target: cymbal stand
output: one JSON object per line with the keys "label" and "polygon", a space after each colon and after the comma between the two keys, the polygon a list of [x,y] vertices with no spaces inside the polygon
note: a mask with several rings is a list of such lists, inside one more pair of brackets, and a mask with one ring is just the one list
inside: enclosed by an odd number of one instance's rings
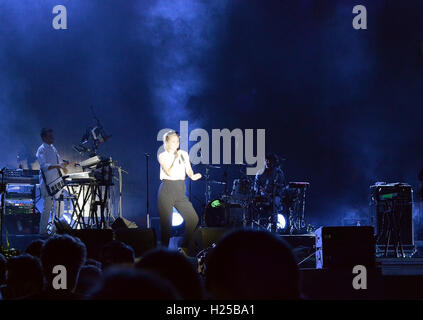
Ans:
{"label": "cymbal stand", "polygon": [[150,228],[150,223],[149,204],[149,178],[148,171],[149,173],[148,166],[148,162],[150,154],[149,153],[145,153],[146,161],[146,218],[147,228]]}
{"label": "cymbal stand", "polygon": [[295,231],[301,231],[306,227],[305,214],[306,189],[307,188],[301,188],[297,190],[297,194],[294,200],[291,208],[289,208],[289,226],[291,235]]}
{"label": "cymbal stand", "polygon": [[249,190],[248,191],[246,200],[241,202],[241,206],[243,210],[243,226],[245,227],[249,227],[249,226],[253,227],[253,223],[254,223],[252,214],[251,213],[251,209],[250,207],[253,201],[254,195],[254,189],[253,191],[254,183],[254,179],[249,176],[245,174],[248,181]]}
{"label": "cymbal stand", "polygon": [[270,217],[271,233],[272,232],[276,232],[277,230],[278,214],[276,211],[275,201],[276,195],[276,189],[277,185],[276,181],[273,181],[272,196],[271,195],[272,203],[272,213]]}
{"label": "cymbal stand", "polygon": [[300,222],[299,220],[300,229],[302,229],[306,227],[305,215],[305,211],[306,193],[307,188],[303,188],[305,189],[302,189],[302,193],[301,197],[302,199],[302,203],[300,215]]}
{"label": "cymbal stand", "polygon": [[[268,231],[268,218],[264,218],[260,217],[259,209],[255,208],[256,212],[254,214],[256,215],[255,220],[253,217],[251,220],[251,228],[254,229],[259,230]],[[262,224],[265,223],[265,225]]]}
{"label": "cymbal stand", "polygon": [[210,176],[209,171],[210,170],[207,166],[206,169],[205,177],[206,183],[206,190],[205,194],[206,202],[206,206],[209,202],[211,197],[211,187],[209,181]]}
{"label": "cymbal stand", "polygon": [[201,218],[201,227],[205,227],[205,212],[206,210],[211,197],[211,189],[209,181],[210,176],[209,173],[209,168],[206,164],[205,172],[205,176],[204,174],[206,184],[205,201],[205,203]]}
{"label": "cymbal stand", "polygon": [[225,183],[224,195],[227,196],[228,194],[228,166],[225,166],[223,177],[223,180]]}
{"label": "cymbal stand", "polygon": [[[401,257],[404,259],[405,255],[401,238],[401,224],[403,208],[408,202],[403,200],[395,199],[385,200],[385,210],[383,211],[382,232],[378,236],[377,242],[384,237],[386,241],[384,246],[384,256],[387,257],[388,255],[388,249],[391,245],[393,248],[395,258]],[[401,253],[397,252],[400,248]]]}
{"label": "cymbal stand", "polygon": [[204,205],[203,212],[201,216],[200,226],[203,227],[207,226],[206,225],[206,213],[207,207],[210,201],[211,196],[211,192],[210,181],[209,183],[210,176],[209,172],[210,168],[206,165],[206,171],[204,175],[204,176],[206,183],[206,192],[204,193],[205,199],[206,197],[206,202]]}
{"label": "cymbal stand", "polygon": [[[253,229],[258,230],[262,230],[267,231],[268,229],[268,218],[263,218],[262,212],[264,209],[256,204],[257,203],[253,203],[254,194],[255,190],[254,191],[252,186],[252,189],[250,197],[251,197],[248,202],[248,210],[250,218],[250,227]],[[258,188],[259,192],[261,187],[259,183]],[[254,180],[253,179],[252,185],[254,184]]]}

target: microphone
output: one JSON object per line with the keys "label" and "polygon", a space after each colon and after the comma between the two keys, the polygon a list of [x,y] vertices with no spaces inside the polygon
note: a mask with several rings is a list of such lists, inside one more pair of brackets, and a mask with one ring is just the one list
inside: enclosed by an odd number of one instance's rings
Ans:
{"label": "microphone", "polygon": [[[175,157],[175,161],[178,156],[179,154],[180,156],[179,152],[180,148],[179,150],[179,146],[174,153]],[[181,159],[179,159],[179,164],[181,164]]]}
{"label": "microphone", "polygon": [[184,163],[185,163],[185,160],[183,154],[181,153],[180,155]]}
{"label": "microphone", "polygon": [[[180,149],[179,146],[175,152],[175,157],[178,153],[179,154],[185,164],[185,160],[182,154],[183,153],[179,153]],[[181,161],[179,160],[180,165],[181,163]]]}

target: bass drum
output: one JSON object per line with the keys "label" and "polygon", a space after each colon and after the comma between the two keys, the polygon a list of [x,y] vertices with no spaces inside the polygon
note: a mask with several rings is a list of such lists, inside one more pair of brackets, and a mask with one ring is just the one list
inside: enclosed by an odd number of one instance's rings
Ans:
{"label": "bass drum", "polygon": [[205,211],[205,222],[207,227],[241,227],[245,225],[245,209],[240,206],[242,205],[234,204],[230,204],[225,201],[221,199],[215,199],[208,204]]}

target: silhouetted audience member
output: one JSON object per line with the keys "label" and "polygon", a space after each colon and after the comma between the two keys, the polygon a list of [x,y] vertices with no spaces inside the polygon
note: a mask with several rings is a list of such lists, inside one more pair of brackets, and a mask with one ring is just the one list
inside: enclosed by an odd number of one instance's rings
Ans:
{"label": "silhouetted audience member", "polygon": [[6,288],[6,270],[7,260],[2,253],[1,255],[0,253],[0,300],[2,300],[3,299],[4,291]]}
{"label": "silhouetted audience member", "polygon": [[182,299],[191,300],[198,300],[203,299],[203,291],[200,278],[193,266],[181,253],[162,248],[149,251],[136,265],[137,269],[153,271],[163,278],[167,280],[177,289],[180,294]]}
{"label": "silhouetted audience member", "polygon": [[38,258],[40,258],[41,254],[41,249],[45,242],[45,240],[39,239],[32,241],[25,251],[26,253]]}
{"label": "silhouetted audience member", "polygon": [[101,260],[103,271],[110,266],[114,265],[129,266],[133,266],[135,260],[135,256],[134,251],[131,247],[120,241],[115,240],[105,244],[102,249],[101,256]]}
{"label": "silhouetted audience member", "polygon": [[[41,250],[41,260],[44,274],[46,281],[46,289],[41,296],[37,297],[43,299],[80,299],[81,297],[74,293],[80,270],[84,264],[86,259],[86,245],[78,239],[68,235],[56,235],[47,239]],[[53,273],[53,268],[60,265],[66,267],[66,288],[62,289],[54,289],[53,280],[56,279],[54,284],[64,284],[59,282],[59,275],[63,275],[61,271],[57,270],[56,273]]]}
{"label": "silhouetted audience member", "polygon": [[102,271],[98,266],[90,265],[85,265],[80,269],[77,285],[75,291],[78,294],[82,296],[86,296],[101,280],[102,275]]}
{"label": "silhouetted audience member", "polygon": [[91,299],[96,300],[179,300],[180,296],[176,289],[166,280],[161,278],[155,273],[143,270],[133,269],[118,266],[114,266],[105,271],[102,282],[94,288],[91,294]]}
{"label": "silhouetted audience member", "polygon": [[284,299],[300,299],[299,270],[295,259],[289,247],[286,243],[269,232],[248,230],[236,230],[225,236],[218,242],[215,248],[211,251],[206,264],[206,288],[212,299],[265,299],[269,300]]}
{"label": "silhouetted audience member", "polygon": [[3,254],[0,254],[0,286],[5,285],[6,283],[6,274],[7,266],[6,268],[7,262],[7,260]]}
{"label": "silhouetted audience member", "polygon": [[85,264],[87,266],[94,266],[100,269],[100,270],[102,269],[102,265],[101,262],[92,258],[87,258]]}
{"label": "silhouetted audience member", "polygon": [[3,295],[4,295],[4,299],[12,300],[13,299],[21,299],[30,298],[42,292],[44,285],[44,280],[41,263],[38,258],[28,254],[21,254],[23,255],[12,257],[7,261],[7,285]]}

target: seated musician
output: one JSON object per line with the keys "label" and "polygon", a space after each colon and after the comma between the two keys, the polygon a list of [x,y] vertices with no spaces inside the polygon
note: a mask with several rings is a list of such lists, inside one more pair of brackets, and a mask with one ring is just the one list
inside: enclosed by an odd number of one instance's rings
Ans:
{"label": "seated musician", "polygon": [[268,153],[265,158],[265,167],[262,171],[258,172],[255,178],[254,189],[256,195],[266,196],[272,194],[274,185],[282,186],[286,186],[286,181],[285,176],[279,165],[279,161],[277,156],[272,153]]}
{"label": "seated musician", "polygon": [[272,231],[276,231],[277,219],[277,215],[275,211],[280,211],[282,206],[281,199],[283,190],[286,185],[286,181],[285,176],[279,165],[279,160],[276,154],[272,153],[267,153],[265,159],[265,167],[262,171],[257,173],[254,183],[254,191],[256,196],[266,200],[267,204],[263,209],[271,219],[272,227]]}

